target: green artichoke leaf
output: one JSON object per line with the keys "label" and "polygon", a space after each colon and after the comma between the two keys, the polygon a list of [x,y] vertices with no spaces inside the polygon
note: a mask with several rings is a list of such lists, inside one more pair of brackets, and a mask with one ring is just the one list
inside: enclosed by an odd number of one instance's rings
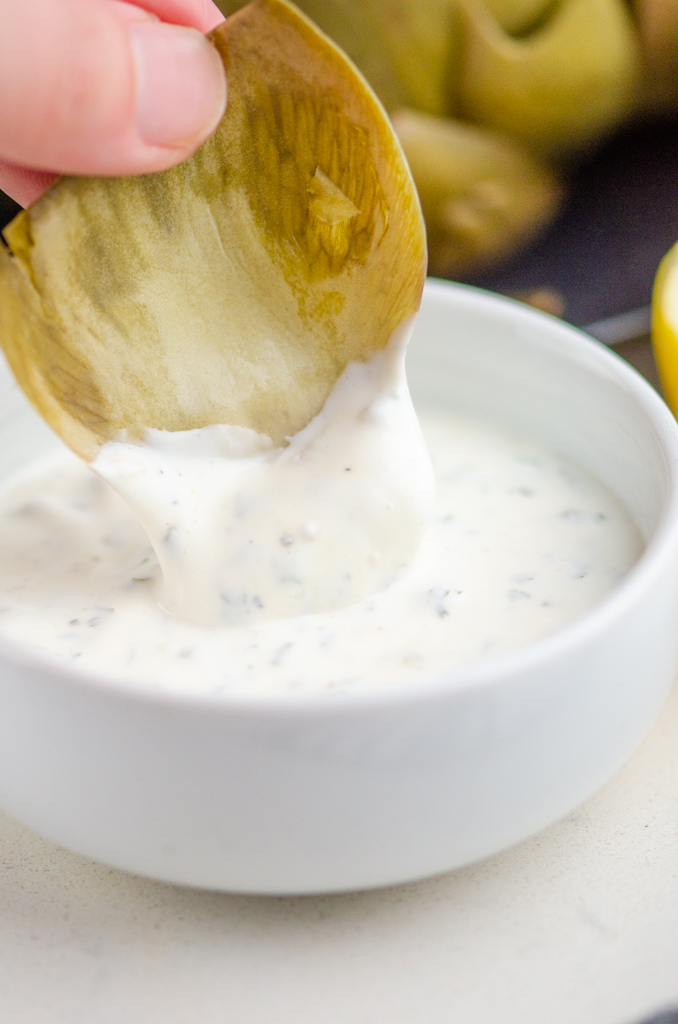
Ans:
{"label": "green artichoke leaf", "polygon": [[266,433],[279,445],[316,415],[348,362],[366,359],[387,344],[395,329],[418,309],[426,271],[425,233],[417,194],[395,134],[371,89],[339,49],[286,0],[255,0],[213,31],[211,39],[224,61],[229,84],[229,106],[215,135],[184,164],[157,175],[105,179],[63,178],[8,226],[0,253],[0,341],[18,381],[41,414],[74,450],[89,461],[107,439],[142,437],[147,427],[179,431],[222,422]]}

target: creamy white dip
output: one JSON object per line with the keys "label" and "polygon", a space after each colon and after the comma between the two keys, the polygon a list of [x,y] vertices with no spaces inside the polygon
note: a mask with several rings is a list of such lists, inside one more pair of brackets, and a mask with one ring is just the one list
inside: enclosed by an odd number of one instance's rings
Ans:
{"label": "creamy white dip", "polygon": [[[408,491],[406,458],[400,471],[399,434],[391,451],[386,490],[367,500],[358,489],[356,499],[381,502],[373,515],[353,522],[348,506],[331,507],[337,492],[322,495],[311,516],[306,506],[290,519],[295,494],[283,485],[280,501],[271,493],[263,561],[256,593],[288,593],[277,559],[279,553],[315,551],[326,533],[338,529],[339,545],[351,545],[355,529],[360,541],[346,558],[357,574],[365,556],[368,583],[342,592],[336,571],[341,552],[328,549],[333,580],[320,592],[325,611],[266,618],[242,612],[257,606],[251,599],[233,601],[237,613],[218,628],[197,626],[165,611],[158,600],[169,603],[158,560],[138,520],[104,482],[67,452],[8,481],[0,497],[0,630],[67,662],[125,682],[170,691],[240,696],[327,691],[335,694],[397,686],[509,651],[576,619],[608,594],[638,557],[642,546],[638,531],[619,500],[579,467],[529,440],[445,412],[419,410],[424,436],[435,469],[436,501],[426,538],[417,547],[428,500]],[[332,404],[327,403],[325,420],[292,442],[284,458],[312,448],[328,429],[331,472],[326,476],[321,454],[310,475],[318,491],[347,468],[370,472],[359,443],[348,455],[339,434],[332,442]],[[195,542],[209,560],[211,535],[190,534],[191,515],[205,515],[199,489],[224,439],[218,435],[191,465],[191,491],[196,488],[194,512],[176,513],[184,551]],[[403,530],[382,538],[377,524],[386,502],[403,502]],[[161,441],[141,455],[143,478],[167,456],[176,468],[183,439],[177,449],[167,454]],[[265,446],[240,455],[257,474],[280,458]],[[234,517],[232,480],[219,477],[215,486]],[[362,416],[366,406],[344,394],[336,423],[352,408]],[[426,459],[408,484],[426,487]],[[388,550],[387,569],[369,562],[372,552]],[[174,508],[173,484],[162,491],[165,512]],[[243,533],[235,546],[220,547],[219,564],[242,544]],[[254,594],[245,571],[238,585],[246,595]],[[116,458],[107,458],[96,469],[110,474]],[[166,524],[157,510],[156,545]],[[158,480],[135,492],[152,496]],[[377,591],[353,600],[366,586]],[[208,602],[208,616],[214,612],[214,592]],[[408,420],[409,440],[418,435]]]}
{"label": "creamy white dip", "polygon": [[235,426],[213,426],[185,432],[146,431],[145,444],[117,442],[105,444],[93,464],[94,471],[110,484],[136,514],[149,535],[162,571],[161,605],[178,617],[207,627],[320,612],[347,606],[392,584],[410,566],[427,531],[433,511],[434,491],[433,471],[407,387],[404,358],[413,320],[396,332],[387,348],[365,363],[351,363],[340,377],[320,413],[284,447],[275,449],[269,437]]}

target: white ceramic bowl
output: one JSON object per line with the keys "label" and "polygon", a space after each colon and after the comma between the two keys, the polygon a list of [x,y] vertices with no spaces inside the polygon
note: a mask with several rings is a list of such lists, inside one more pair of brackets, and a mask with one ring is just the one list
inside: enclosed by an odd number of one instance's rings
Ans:
{"label": "white ceramic bowl", "polygon": [[[589,469],[623,499],[646,537],[647,550],[609,599],[570,626],[507,656],[439,677],[417,679],[408,690],[347,697],[339,704],[322,695],[295,698],[217,699],[157,695],[83,674],[0,637],[0,805],[40,833],[96,860],[157,878],[216,889],[279,894],[347,890],[401,882],[454,868],[518,842],[571,810],[617,770],[650,726],[678,670],[678,426],[651,387],[617,357],[564,324],[516,303],[468,288],[430,282],[412,345],[409,366],[415,403],[453,406],[530,433]],[[5,375],[0,380],[0,476],[57,443]]]}

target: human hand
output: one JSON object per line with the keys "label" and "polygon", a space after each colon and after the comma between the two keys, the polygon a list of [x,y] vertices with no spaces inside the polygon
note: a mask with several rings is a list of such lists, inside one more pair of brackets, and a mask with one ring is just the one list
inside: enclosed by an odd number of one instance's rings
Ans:
{"label": "human hand", "polygon": [[0,188],[24,206],[30,204],[59,173],[82,175],[129,175],[163,170],[187,158],[216,128],[226,105],[226,86],[220,58],[201,33],[209,31],[224,19],[211,0],[62,0],[12,0],[0,4]]}

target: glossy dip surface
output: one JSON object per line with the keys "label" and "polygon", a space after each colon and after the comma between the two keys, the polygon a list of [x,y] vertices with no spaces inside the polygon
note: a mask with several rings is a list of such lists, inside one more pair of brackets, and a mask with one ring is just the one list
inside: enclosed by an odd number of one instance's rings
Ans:
{"label": "glossy dip surface", "polygon": [[[163,577],[144,530],[120,499],[86,467],[66,451],[6,483],[0,499],[0,630],[67,662],[113,674],[118,680],[191,693],[250,695],[318,691],[337,694],[398,686],[421,674],[428,676],[515,649],[582,615],[613,589],[641,552],[641,537],[621,502],[587,472],[531,440],[469,418],[425,410],[419,415],[436,474],[436,505],[427,538],[404,572],[390,585],[346,607],[311,615],[234,621],[218,628],[201,628],[165,612],[158,601]],[[315,538],[300,538],[297,543],[311,545]]]}

